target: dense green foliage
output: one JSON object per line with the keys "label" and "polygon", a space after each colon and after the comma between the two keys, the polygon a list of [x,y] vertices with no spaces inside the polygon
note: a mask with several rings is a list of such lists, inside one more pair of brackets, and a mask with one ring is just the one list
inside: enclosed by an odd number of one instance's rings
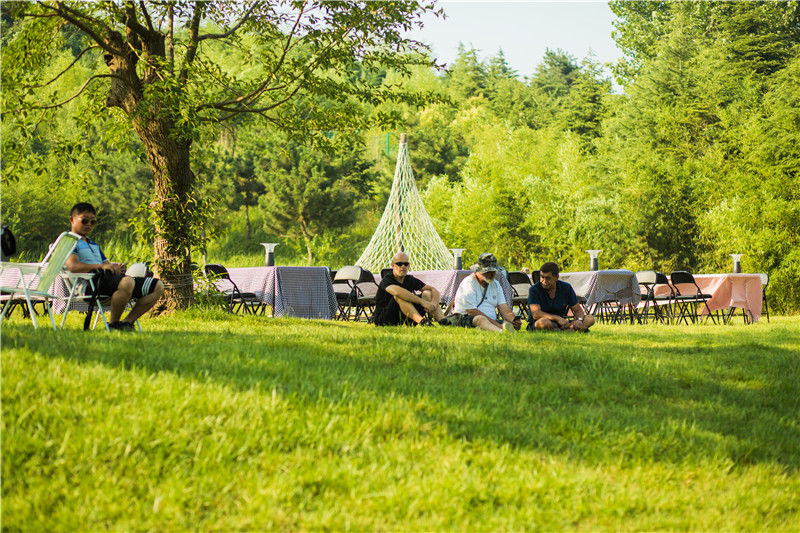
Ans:
{"label": "dense green foliage", "polygon": [[[633,269],[729,271],[731,253],[744,253],[743,269],[771,274],[770,298],[777,310],[800,310],[800,206],[800,8],[796,2],[611,2],[617,18],[614,37],[627,57],[612,68],[619,84],[617,91],[594,57],[578,60],[559,50],[549,50],[531,78],[521,79],[507,63],[501,51],[483,61],[476,51],[462,46],[457,60],[442,73],[418,66],[407,76],[392,70],[347,71],[374,87],[402,87],[410,94],[438,95],[439,102],[418,106],[378,101],[348,108],[345,113],[403,117],[400,130],[328,130],[324,138],[332,151],[320,152],[304,139],[274,131],[245,117],[201,140],[192,155],[200,195],[210,206],[205,228],[209,260],[258,265],[261,255],[260,241],[281,242],[276,255],[283,264],[327,264],[335,268],[357,260],[381,214],[393,174],[398,132],[408,131],[411,160],[433,221],[448,246],[466,248],[468,258],[490,249],[509,267],[535,268],[545,260],[556,260],[569,269],[585,269],[588,248],[602,249],[601,266]],[[99,237],[127,246],[134,235],[152,244],[146,206],[149,175],[141,150],[128,138],[109,144],[106,128],[114,129],[77,102],[44,129],[18,117],[3,121],[3,217],[15,227],[30,258],[63,226],[66,205],[85,196],[101,205],[105,216]],[[78,52],[73,45],[55,53],[48,68],[55,73]],[[92,157],[74,155],[74,136],[85,135]],[[73,115],[80,115],[91,134],[77,133]],[[10,183],[6,177],[9,167],[23,179]],[[244,67],[231,55],[231,73]],[[326,107],[325,99],[297,105]],[[87,54],[78,63],[92,62]]]}
{"label": "dense green foliage", "polygon": [[376,328],[362,324],[234,316],[218,312],[196,312],[143,321],[143,334],[84,333],[75,314],[64,331],[35,330],[18,316],[3,324],[2,379],[2,488],[4,529],[40,531],[157,530],[527,530],[797,530],[800,526],[800,329],[795,319],[785,318],[748,326],[596,326],[592,334],[502,334],[447,328]]}

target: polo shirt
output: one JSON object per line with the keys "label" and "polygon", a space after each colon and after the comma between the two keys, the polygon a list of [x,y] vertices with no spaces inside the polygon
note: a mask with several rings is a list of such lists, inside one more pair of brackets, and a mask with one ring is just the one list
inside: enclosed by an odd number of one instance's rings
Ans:
{"label": "polo shirt", "polygon": [[79,240],[73,252],[77,256],[79,261],[86,264],[102,264],[107,260],[100,247],[97,243],[88,238],[84,238]]}
{"label": "polo shirt", "polygon": [[574,290],[571,285],[557,279],[555,296],[552,300],[547,292],[542,286],[540,281],[530,287],[527,301],[529,306],[532,304],[538,304],[544,313],[566,317],[568,309],[578,303],[578,299]]}

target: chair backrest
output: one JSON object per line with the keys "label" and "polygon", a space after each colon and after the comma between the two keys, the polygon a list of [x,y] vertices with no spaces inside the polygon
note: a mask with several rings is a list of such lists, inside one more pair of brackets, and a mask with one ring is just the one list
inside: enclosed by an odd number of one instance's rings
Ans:
{"label": "chair backrest", "polygon": [[341,267],[335,274],[334,281],[338,282],[343,281],[355,283],[358,283],[361,278],[363,269],[359,266],[351,265]]}
{"label": "chair backrest", "polygon": [[382,279],[388,275],[393,273],[393,268],[382,268],[380,274]]}
{"label": "chair backrest", "polygon": [[63,232],[51,246],[44,258],[41,265],[42,269],[39,274],[39,281],[36,290],[46,292],[55,281],[78,242],[82,238],[78,234],[70,232]]}
{"label": "chair backrest", "polygon": [[204,272],[209,279],[214,280],[225,279],[230,280],[229,274],[227,270],[223,265],[219,264],[206,264],[204,268]]}
{"label": "chair backrest", "polygon": [[530,276],[531,278],[532,284],[535,284],[540,282],[540,272],[539,270],[535,270],[533,271],[532,271]]}
{"label": "chair backrest", "polygon": [[508,272],[508,276],[507,278],[510,285],[524,285],[522,284],[532,285],[531,280],[529,276],[524,272],[518,271],[513,272]]}
{"label": "chair backrest", "polygon": [[656,278],[656,272],[652,270],[646,271],[640,271],[636,273],[637,280],[640,285],[653,285],[657,283]]}
{"label": "chair backrest", "polygon": [[686,271],[675,271],[670,274],[670,281],[673,288],[678,295],[682,295],[678,285],[692,285],[695,289],[698,294],[701,292],[699,287],[696,283],[694,278],[692,274]]}
{"label": "chair backrest", "polygon": [[370,271],[362,268],[361,274],[357,283],[370,283],[376,285],[374,274]]}

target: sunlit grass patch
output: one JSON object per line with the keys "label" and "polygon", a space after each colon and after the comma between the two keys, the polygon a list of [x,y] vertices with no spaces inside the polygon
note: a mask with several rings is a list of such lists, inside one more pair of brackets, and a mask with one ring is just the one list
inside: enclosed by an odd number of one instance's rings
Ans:
{"label": "sunlit grass patch", "polygon": [[599,326],[590,334],[496,334],[445,328],[376,328],[362,324],[236,316],[216,311],[196,311],[143,321],[143,334],[81,332],[77,316],[66,331],[35,330],[20,319],[4,322],[2,334],[2,486],[4,527],[29,530],[164,529],[527,529],[798,529],[800,508],[800,329],[791,317],[751,326]]}

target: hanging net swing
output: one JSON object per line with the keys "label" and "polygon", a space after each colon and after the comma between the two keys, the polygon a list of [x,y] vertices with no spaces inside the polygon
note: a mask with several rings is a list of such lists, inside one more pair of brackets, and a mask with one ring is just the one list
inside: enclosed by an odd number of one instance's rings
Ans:
{"label": "hanging net swing", "polygon": [[453,264],[453,256],[438,235],[424,206],[415,182],[406,143],[406,137],[403,133],[400,139],[396,167],[391,192],[384,212],[376,230],[369,243],[356,264],[373,272],[378,272],[383,268],[390,266],[392,257],[399,252],[405,252],[409,257],[412,270],[444,270],[451,269]]}

